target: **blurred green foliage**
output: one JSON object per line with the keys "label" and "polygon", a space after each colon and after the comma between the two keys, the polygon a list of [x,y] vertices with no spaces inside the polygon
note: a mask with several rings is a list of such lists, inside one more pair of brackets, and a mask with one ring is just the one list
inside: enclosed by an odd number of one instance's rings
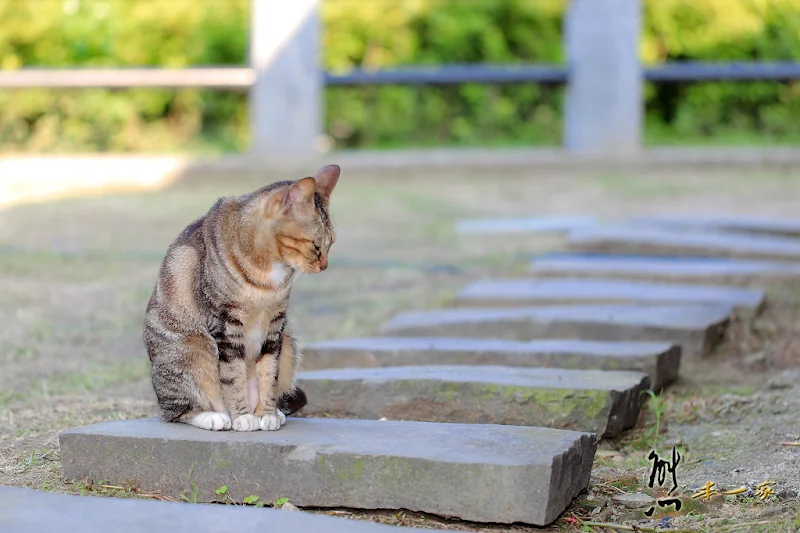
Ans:
{"label": "blurred green foliage", "polygon": [[[243,65],[246,60],[249,0],[0,0],[0,69],[43,66],[154,66]],[[561,29],[566,0],[323,0],[323,53],[325,68],[335,71],[354,67],[371,68],[412,64],[541,62],[564,63]],[[246,149],[249,137],[245,94],[196,90],[137,89],[133,90],[34,90],[0,91],[0,151],[225,151]],[[326,91],[326,129],[340,148],[451,145],[506,145],[557,144],[561,142],[563,88],[537,85],[469,85],[445,87],[329,87]],[[670,60],[800,60],[800,0],[645,0],[641,57],[649,64]],[[656,143],[733,142],[793,143],[800,139],[800,91],[798,84],[765,82],[647,85],[646,139]]]}

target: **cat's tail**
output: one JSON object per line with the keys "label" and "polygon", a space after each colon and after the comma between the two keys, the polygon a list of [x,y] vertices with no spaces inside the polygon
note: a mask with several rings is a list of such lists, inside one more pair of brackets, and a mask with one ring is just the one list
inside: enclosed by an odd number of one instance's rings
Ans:
{"label": "cat's tail", "polygon": [[304,391],[299,388],[295,388],[293,392],[284,394],[279,397],[278,403],[278,407],[284,415],[289,416],[303,408],[307,403],[307,397]]}

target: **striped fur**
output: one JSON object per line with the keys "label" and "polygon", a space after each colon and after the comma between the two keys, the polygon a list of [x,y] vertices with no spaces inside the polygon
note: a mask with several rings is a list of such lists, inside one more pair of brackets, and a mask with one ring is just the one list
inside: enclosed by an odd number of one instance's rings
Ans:
{"label": "striped fur", "polygon": [[301,359],[287,314],[292,281],[302,272],[314,273],[327,269],[327,256],[335,236],[328,209],[330,195],[339,178],[340,168],[332,164],[319,170],[314,176],[296,181],[279,181],[244,196],[219,199],[204,216],[187,226],[169,247],[145,314],[143,339],[152,365],[152,382],[164,420],[216,430],[232,428],[236,430],[278,429],[285,420],[284,411],[293,412],[305,405],[305,394],[294,385]]}

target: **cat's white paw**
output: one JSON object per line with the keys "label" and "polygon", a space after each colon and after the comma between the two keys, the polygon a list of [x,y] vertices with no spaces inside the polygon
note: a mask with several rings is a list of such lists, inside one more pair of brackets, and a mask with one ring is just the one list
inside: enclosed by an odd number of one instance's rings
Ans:
{"label": "cat's white paw", "polygon": [[189,424],[202,429],[214,431],[227,430],[231,429],[231,418],[226,413],[212,412],[203,412],[190,419]]}
{"label": "cat's white paw", "polygon": [[233,419],[232,427],[234,431],[254,431],[259,429],[259,418],[251,414],[239,415],[234,421]]}
{"label": "cat's white paw", "polygon": [[284,424],[286,419],[284,414],[280,410],[276,410],[276,414],[272,415],[268,414],[262,417],[260,423],[260,429],[266,431],[273,431],[277,430]]}

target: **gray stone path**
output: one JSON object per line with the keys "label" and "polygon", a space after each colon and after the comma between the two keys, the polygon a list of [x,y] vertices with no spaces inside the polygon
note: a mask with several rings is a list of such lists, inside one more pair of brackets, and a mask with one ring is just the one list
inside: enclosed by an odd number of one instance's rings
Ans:
{"label": "gray stone path", "polygon": [[192,482],[199,502],[216,500],[215,489],[224,484],[237,501],[253,493],[269,502],[285,496],[298,506],[341,507],[368,509],[406,509],[482,522],[550,524],[588,484],[596,443],[593,434],[553,429],[485,424],[475,425],[387,421],[290,418],[278,432],[211,432],[181,424],[149,420],[113,421],[70,430],[60,434],[60,447],[64,477],[105,481],[113,485],[135,480],[144,491],[159,491],[177,498],[184,491],[192,497]]}
{"label": "gray stone path", "polygon": [[458,221],[455,226],[455,232],[466,234],[495,234],[518,233],[565,232],[578,228],[593,227],[598,223],[594,216],[567,216],[557,217],[534,217],[486,219],[470,219]]}
{"label": "gray stone path", "polygon": [[411,336],[477,337],[528,340],[535,338],[579,338],[591,340],[666,341],[680,344],[686,357],[706,356],[721,341],[730,321],[733,308],[725,305],[699,306],[574,305],[573,305],[479,309],[444,309],[400,313],[384,326],[382,333],[392,335]]}
{"label": "gray stone path", "polygon": [[649,388],[649,378],[645,373],[630,371],[577,370],[553,368],[526,368],[499,366],[409,366],[378,368],[321,370],[301,373],[297,382],[310,398],[302,413],[311,416],[355,417],[365,419],[417,420],[421,421],[551,427],[596,433],[598,437],[611,438],[636,424],[642,401],[641,393]]}
{"label": "gray stone path", "polygon": [[740,284],[745,283],[789,280],[793,279],[800,280],[800,262],[795,263],[738,259],[691,257],[624,256],[606,255],[557,254],[538,257],[530,262],[530,271],[538,277],[572,276],[650,279],[661,279],[671,281],[686,281],[690,282],[711,281]]}
{"label": "gray stone path", "polygon": [[576,339],[547,339],[528,341],[518,341],[498,339],[425,337],[377,337],[335,339],[314,343],[303,347],[304,358],[303,367],[307,370],[334,368],[362,368],[417,365],[498,365],[516,367],[549,367],[579,369],[636,370],[649,374],[652,388],[657,391],[677,378],[679,371],[681,352],[680,346],[665,342],[629,342],[595,341]]}
{"label": "gray stone path", "polygon": [[783,236],[800,237],[800,220],[769,218],[763,217],[723,216],[684,216],[654,215],[656,216],[638,217],[633,218],[627,222],[634,226],[642,225],[694,229],[718,230]]}
{"label": "gray stone path", "polygon": [[570,232],[568,239],[569,248],[574,251],[589,252],[646,254],[661,255],[686,255],[720,257],[732,257],[750,259],[771,259],[793,261],[800,261],[800,240],[782,237],[765,236],[726,232],[673,230],[654,228],[613,226],[581,229]]}
{"label": "gray stone path", "polygon": [[323,516],[309,513],[225,505],[177,503],[128,498],[91,497],[59,494],[30,489],[0,486],[0,530],[4,533],[162,533],[217,533],[227,531],[242,533],[410,533],[411,528],[386,526],[375,523]]}
{"label": "gray stone path", "polygon": [[475,281],[467,286],[458,294],[457,301],[459,305],[475,307],[577,303],[629,303],[658,305],[663,304],[724,304],[747,310],[760,312],[765,302],[765,292],[761,290],[719,286],[686,285],[624,280],[599,280],[574,278],[533,279],[520,278],[516,279],[487,279]]}

